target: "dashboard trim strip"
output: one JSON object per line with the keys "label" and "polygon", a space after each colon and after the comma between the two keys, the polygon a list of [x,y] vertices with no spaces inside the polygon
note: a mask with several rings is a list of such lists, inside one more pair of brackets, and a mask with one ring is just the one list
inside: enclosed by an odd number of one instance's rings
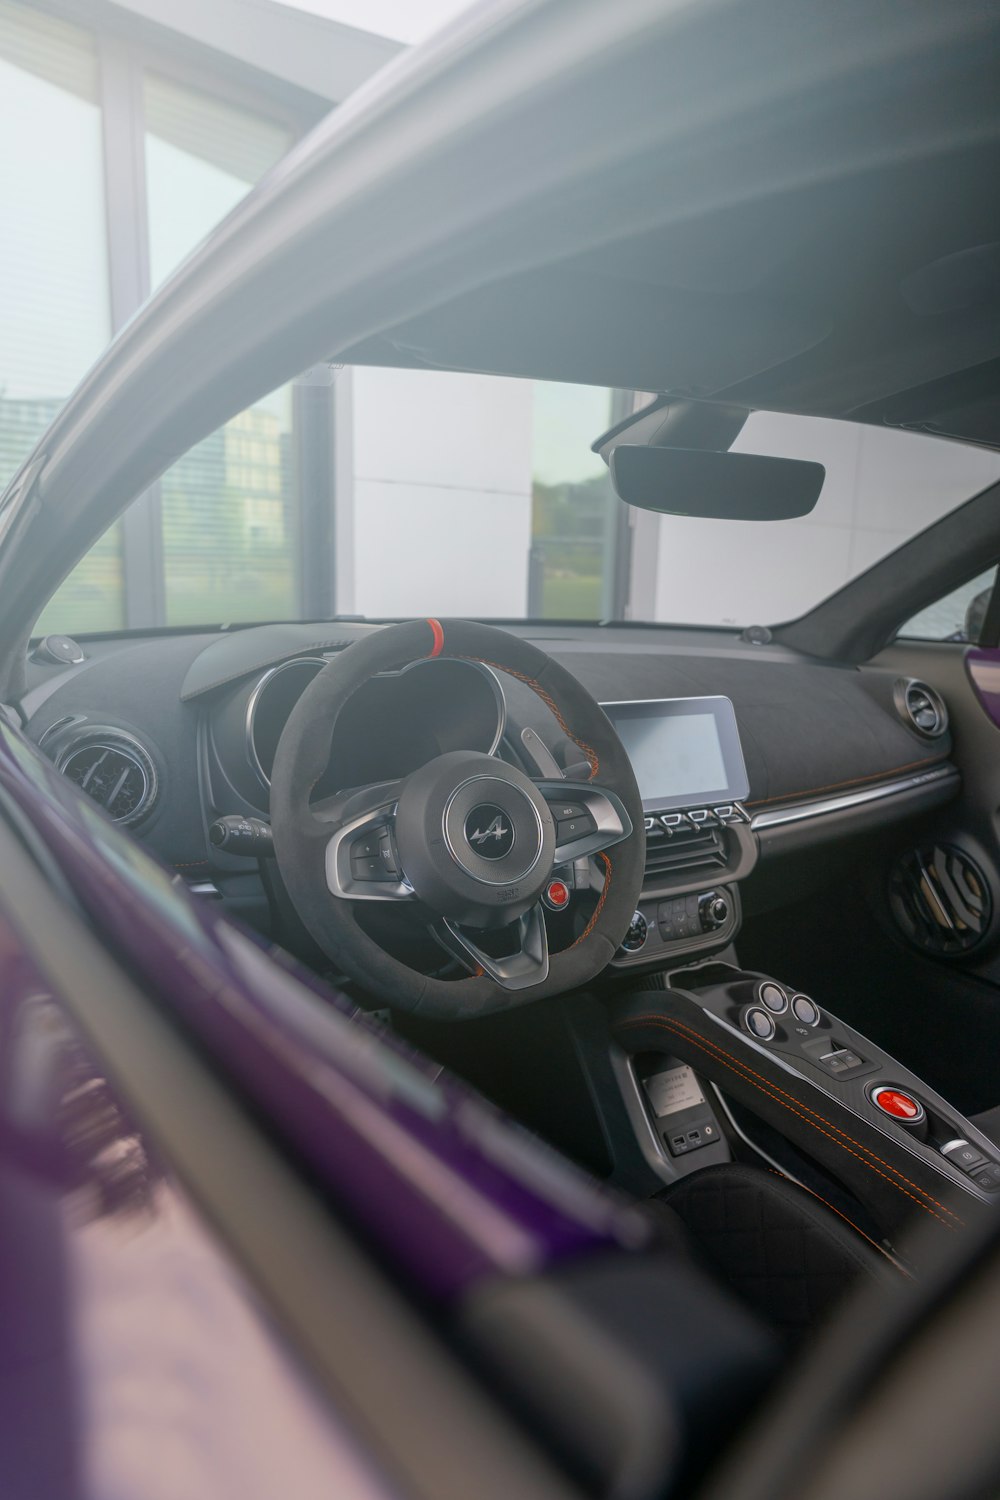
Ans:
{"label": "dashboard trim strip", "polygon": [[955,766],[943,765],[924,772],[886,782],[856,792],[815,799],[779,809],[760,811],[751,817],[751,827],[755,832],[787,824],[819,818],[831,813],[843,811],[904,794],[929,786],[960,779],[960,774]]}

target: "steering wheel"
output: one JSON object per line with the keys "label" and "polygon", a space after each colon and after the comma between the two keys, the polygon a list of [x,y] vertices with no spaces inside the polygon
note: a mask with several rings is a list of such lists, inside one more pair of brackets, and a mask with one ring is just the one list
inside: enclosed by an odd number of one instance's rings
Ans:
{"label": "steering wheel", "polygon": [[[332,962],[385,1002],[401,1009],[444,1018],[471,1017],[583,986],[605,968],[628,930],[642,884],[645,842],[641,799],[629,758],[601,707],[571,674],[538,648],[504,631],[471,622],[422,620],[381,629],[342,652],[314,678],[291,712],[276,749],[271,780],[271,817],[276,858],[289,895],[309,932]],[[328,766],[334,726],[356,690],[371,677],[440,656],[476,661],[520,680],[537,694],[581,753],[579,779],[534,779],[510,764],[481,752],[445,752],[403,779],[367,785],[313,804],[309,797]],[[359,903],[421,902],[438,941],[471,970],[469,977],[450,980],[426,976],[388,954],[357,922]],[[590,921],[570,947],[550,953],[541,897],[554,867],[594,855],[604,870],[603,888]],[[496,955],[498,942],[486,936],[502,928],[507,952]]]}

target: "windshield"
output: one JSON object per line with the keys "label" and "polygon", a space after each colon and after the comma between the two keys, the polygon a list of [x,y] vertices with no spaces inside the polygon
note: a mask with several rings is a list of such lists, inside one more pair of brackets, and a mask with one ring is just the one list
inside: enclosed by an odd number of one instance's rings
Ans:
{"label": "windshield", "polygon": [[36,629],[72,633],[123,628],[363,615],[375,619],[427,614],[497,619],[625,620],[742,627],[798,617],[911,537],[1000,477],[1000,454],[929,437],[837,421],[758,412],[751,415],[733,447],[746,451],[817,460],[827,473],[816,510],[799,520],[763,523],[704,520],[633,512],[613,496],[606,466],[590,445],[606,428],[649,402],[648,394],[461,373],[322,366],[242,413],[180,460],[92,550],[49,603]]}

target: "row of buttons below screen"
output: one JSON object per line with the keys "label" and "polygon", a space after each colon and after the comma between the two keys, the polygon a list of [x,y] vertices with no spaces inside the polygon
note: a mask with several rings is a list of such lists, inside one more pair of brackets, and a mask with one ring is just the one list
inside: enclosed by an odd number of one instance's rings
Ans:
{"label": "row of buttons below screen", "polygon": [[695,808],[681,812],[657,813],[645,817],[644,822],[647,838],[669,837],[679,833],[711,827],[718,827],[740,822],[749,822],[749,816],[739,803],[734,803],[711,808]]}

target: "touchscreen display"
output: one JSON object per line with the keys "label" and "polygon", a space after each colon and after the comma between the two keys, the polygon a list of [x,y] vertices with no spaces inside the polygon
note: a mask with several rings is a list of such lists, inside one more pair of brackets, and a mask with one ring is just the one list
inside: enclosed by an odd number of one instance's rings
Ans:
{"label": "touchscreen display", "polygon": [[631,760],[646,810],[666,810],[742,799],[747,795],[748,785],[732,702],[723,696],[604,705]]}

